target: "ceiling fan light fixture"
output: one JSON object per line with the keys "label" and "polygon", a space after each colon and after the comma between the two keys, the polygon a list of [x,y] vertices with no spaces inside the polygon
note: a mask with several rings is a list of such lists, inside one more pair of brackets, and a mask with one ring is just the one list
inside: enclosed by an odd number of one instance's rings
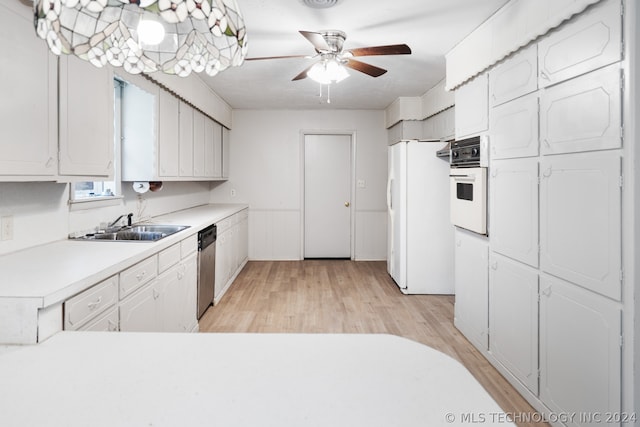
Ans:
{"label": "ceiling fan light fixture", "polygon": [[231,66],[242,65],[247,52],[247,36],[244,21],[235,0],[34,0],[33,5],[35,27],[37,36],[46,41],[49,48],[55,55],[72,54],[100,68],[108,63],[115,67],[122,67],[131,74],[159,72],[185,77],[194,72],[205,71],[210,77]]}
{"label": "ceiling fan light fixture", "polygon": [[302,3],[309,7],[317,9],[323,9],[332,7],[336,5],[340,0],[302,0]]}
{"label": "ceiling fan light fixture", "polygon": [[328,60],[323,60],[315,64],[311,68],[307,73],[308,77],[321,84],[326,84],[337,83],[345,79],[351,75],[346,70],[336,59],[330,59]]}

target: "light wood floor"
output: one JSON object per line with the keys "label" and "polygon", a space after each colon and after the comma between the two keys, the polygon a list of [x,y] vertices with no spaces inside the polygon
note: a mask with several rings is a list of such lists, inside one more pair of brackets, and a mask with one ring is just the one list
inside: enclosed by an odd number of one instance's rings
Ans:
{"label": "light wood floor", "polygon": [[[303,261],[281,261],[249,262],[219,303],[207,311],[200,321],[200,331],[205,332],[373,333],[385,333],[399,335],[438,349],[463,363],[506,412],[512,414],[531,414],[535,411],[465,338],[453,325],[454,296],[416,295],[403,295],[387,273],[385,262],[358,262],[338,260],[307,260]],[[518,423],[519,426],[545,425]]]}

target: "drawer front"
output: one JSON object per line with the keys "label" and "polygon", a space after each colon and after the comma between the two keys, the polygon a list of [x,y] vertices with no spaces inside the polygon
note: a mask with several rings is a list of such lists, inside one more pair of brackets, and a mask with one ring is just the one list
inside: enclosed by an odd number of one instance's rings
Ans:
{"label": "drawer front", "polygon": [[118,331],[118,306],[113,306],[104,313],[97,317],[78,329],[84,331],[94,331],[107,332]]}
{"label": "drawer front", "polygon": [[65,330],[75,330],[91,319],[98,315],[117,302],[118,288],[118,276],[116,275],[94,286],[65,302],[64,307],[65,311],[64,322],[64,326]]}
{"label": "drawer front", "polygon": [[181,249],[181,253],[182,259],[193,253],[197,251],[198,243],[198,238],[197,233],[185,239],[180,243]]}
{"label": "drawer front", "polygon": [[222,220],[221,220],[216,223],[218,235],[226,230],[231,227],[231,223],[232,217],[228,217]]}
{"label": "drawer front", "polygon": [[171,267],[176,264],[180,261],[181,253],[181,244],[177,243],[166,249],[162,251],[158,254],[158,272],[159,274],[167,270]]}
{"label": "drawer front", "polygon": [[153,256],[120,273],[120,299],[125,297],[138,288],[151,280],[157,276],[158,266],[157,256]]}

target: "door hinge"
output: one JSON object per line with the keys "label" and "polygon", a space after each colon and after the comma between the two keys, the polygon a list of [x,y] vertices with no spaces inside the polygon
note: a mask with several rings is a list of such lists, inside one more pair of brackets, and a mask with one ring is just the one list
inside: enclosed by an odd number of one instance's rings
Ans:
{"label": "door hinge", "polygon": [[622,282],[623,284],[624,278],[624,270],[622,269],[621,268],[619,276],[621,284]]}
{"label": "door hinge", "polygon": [[624,179],[623,175],[620,175],[619,178],[619,187],[622,188],[623,188],[624,183]]}
{"label": "door hinge", "polygon": [[620,335],[620,336],[619,342],[620,348],[623,348],[624,344],[624,335]]}

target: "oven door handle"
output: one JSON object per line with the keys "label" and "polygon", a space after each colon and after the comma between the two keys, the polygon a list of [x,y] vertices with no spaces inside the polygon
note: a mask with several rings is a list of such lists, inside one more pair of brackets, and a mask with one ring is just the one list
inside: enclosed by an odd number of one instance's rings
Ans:
{"label": "oven door handle", "polygon": [[455,181],[474,181],[476,180],[476,176],[474,175],[470,175],[466,174],[462,175],[456,175],[450,174],[449,177],[454,178]]}

